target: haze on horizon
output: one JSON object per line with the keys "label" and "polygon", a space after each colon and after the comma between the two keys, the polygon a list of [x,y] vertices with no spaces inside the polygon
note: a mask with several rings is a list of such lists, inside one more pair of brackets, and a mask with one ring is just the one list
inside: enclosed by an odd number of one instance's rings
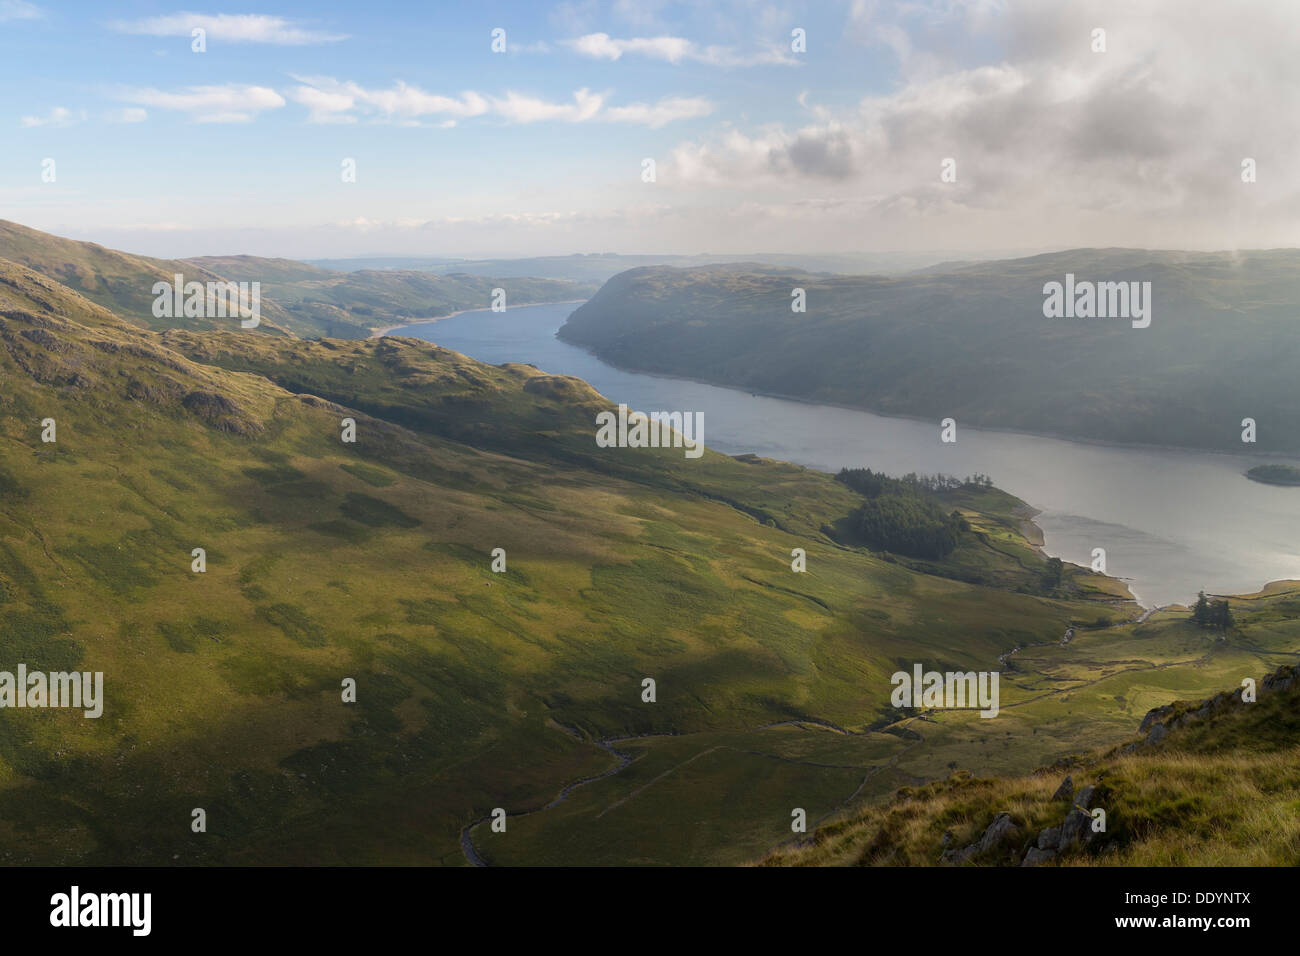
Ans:
{"label": "haze on horizon", "polygon": [[[579,0],[536,6],[507,2],[423,13],[396,4],[284,3],[251,12],[0,0],[0,120],[8,147],[0,156],[0,219],[143,254],[171,257],[241,253],[296,258],[388,256],[486,258],[583,253],[694,254],[914,252],[944,257],[993,257],[1089,246],[1219,250],[1300,246],[1297,95],[1300,91],[1300,7],[1285,0],[1157,0],[1142,5],[1106,0],[1060,5],[1021,0],[846,0],[836,3],[731,0],[712,4]],[[194,27],[206,30],[206,51],[191,50]],[[356,160],[356,182],[342,182],[343,160]],[[956,181],[940,181],[944,159],[955,160]],[[655,182],[641,179],[645,158],[656,160]],[[495,29],[505,30],[505,53],[491,51]],[[792,49],[793,30],[806,32],[806,52]],[[58,164],[54,182],[41,181],[46,159]],[[1254,161],[1256,182],[1242,182],[1246,159]]]}

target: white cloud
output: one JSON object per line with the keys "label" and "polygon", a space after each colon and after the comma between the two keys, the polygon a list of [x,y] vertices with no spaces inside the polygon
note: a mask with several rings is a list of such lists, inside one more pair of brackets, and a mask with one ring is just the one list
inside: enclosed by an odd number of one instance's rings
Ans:
{"label": "white cloud", "polygon": [[310,121],[317,123],[356,123],[356,117],[350,113],[356,105],[355,97],[346,93],[324,90],[306,85],[301,85],[285,94],[291,99],[308,108]]}
{"label": "white cloud", "polygon": [[678,98],[665,98],[652,105],[644,104],[631,104],[627,106],[608,108],[603,117],[611,122],[623,122],[643,125],[653,128],[659,128],[671,122],[680,120],[698,118],[710,115],[714,108],[710,101],[702,97]]}
{"label": "white cloud", "polygon": [[45,16],[42,9],[25,0],[0,0],[0,22],[16,20],[37,19]]}
{"label": "white cloud", "polygon": [[691,41],[684,38],[667,36],[621,40],[615,39],[604,33],[591,33],[571,41],[571,45],[576,52],[592,58],[614,60],[620,59],[625,53],[636,53],[674,63],[680,62],[692,48]]}
{"label": "white cloud", "polygon": [[330,77],[312,76],[294,76],[300,85],[288,93],[289,97],[307,108],[311,122],[356,122],[356,111],[386,121],[401,123],[415,121],[428,116],[448,116],[460,118],[482,115],[491,109],[487,99],[477,93],[465,92],[456,97],[432,94],[401,81],[386,89],[368,89],[354,82],[342,82]]}
{"label": "white cloud", "polygon": [[190,37],[193,29],[197,27],[206,30],[207,39],[235,43],[256,43],[280,45],[304,45],[336,42],[348,38],[344,35],[319,32],[279,16],[256,14],[205,14],[179,12],[174,14],[130,20],[115,21],[109,25],[116,31],[131,34],[164,37]]}
{"label": "white cloud", "polygon": [[130,124],[144,122],[148,115],[145,109],[138,107],[129,107],[111,111],[105,114],[105,119],[110,122]]}
{"label": "white cloud", "polygon": [[63,107],[54,107],[49,113],[43,116],[25,116],[21,118],[20,125],[25,128],[48,126],[53,127],[65,127],[87,119],[84,111],[75,112]]}
{"label": "white cloud", "polygon": [[593,119],[600,113],[607,94],[594,93],[583,87],[574,93],[572,103],[555,103],[509,91],[504,98],[493,98],[493,111],[510,122],[525,124],[546,120],[557,120],[571,122],[581,122]]}
{"label": "white cloud", "polygon": [[[1294,245],[1300,236],[1284,219],[1300,202],[1300,183],[1288,174],[1300,152],[1300,119],[1292,108],[1300,94],[1300,19],[1291,7],[1248,0],[1239,11],[1208,0],[1151,0],[1142,10],[1086,0],[1067,6],[1020,0],[968,4],[935,2],[922,5],[858,4],[872,29],[866,41],[893,50],[905,75],[897,90],[833,111],[809,104],[812,122],[717,129],[709,136],[680,143],[660,167],[663,181],[689,188],[725,189],[798,219],[794,199],[825,203],[816,214],[828,216],[851,198],[861,226],[904,243],[937,234],[974,243],[1170,245],[1229,243],[1224,231],[1247,230],[1274,243],[1289,231]],[[1259,161],[1259,182],[1244,186],[1239,175],[1244,156]],[[1100,23],[1107,28],[1107,52],[1091,52],[1091,30]],[[947,156],[956,160],[957,181],[941,183],[940,164]],[[908,5],[907,44],[894,30]],[[935,38],[965,37],[956,47]],[[980,49],[985,63],[966,63]]]}
{"label": "white cloud", "polygon": [[126,89],[119,92],[117,98],[141,107],[150,107],[187,113],[192,121],[204,123],[237,123],[250,122],[261,112],[283,107],[286,101],[278,92],[266,87],[238,84],[194,86],[175,91],[164,91],[153,88]]}
{"label": "white cloud", "polygon": [[576,123],[598,121],[636,124],[657,128],[674,121],[710,115],[714,104],[701,97],[668,97],[653,104],[637,103],[614,106],[609,104],[610,93],[581,88],[573,93],[570,101],[554,101],[513,90],[497,96],[467,90],[454,97],[432,93],[400,81],[390,88],[366,88],[354,82],[316,76],[293,76],[299,85],[285,95],[308,109],[308,121],[319,123],[351,123],[364,116],[375,121],[411,125],[438,118],[436,125],[445,128],[455,125],[456,120],[489,115],[517,125],[548,121]]}
{"label": "white cloud", "polygon": [[686,61],[697,62],[715,66],[734,67],[777,64],[794,65],[799,61],[776,46],[749,54],[743,54],[730,47],[715,45],[700,47],[691,40],[677,36],[637,37],[617,40],[604,32],[583,35],[567,42],[568,46],[581,55],[591,58],[616,61],[626,54],[639,55],[676,64]]}

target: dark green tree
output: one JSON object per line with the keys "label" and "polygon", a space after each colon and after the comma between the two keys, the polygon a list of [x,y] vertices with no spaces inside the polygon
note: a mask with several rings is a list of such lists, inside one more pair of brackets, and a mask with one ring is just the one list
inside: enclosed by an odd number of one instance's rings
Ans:
{"label": "dark green tree", "polygon": [[1203,590],[1198,593],[1198,599],[1193,609],[1193,620],[1199,626],[1204,627],[1210,625],[1210,605],[1207,596]]}
{"label": "dark green tree", "polygon": [[1062,582],[1064,565],[1062,560],[1055,557],[1048,559],[1046,568],[1043,573],[1041,579],[1043,588],[1050,591],[1059,587]]}
{"label": "dark green tree", "polygon": [[1228,600],[1213,601],[1210,607],[1210,624],[1226,632],[1234,626],[1234,621],[1230,610]]}

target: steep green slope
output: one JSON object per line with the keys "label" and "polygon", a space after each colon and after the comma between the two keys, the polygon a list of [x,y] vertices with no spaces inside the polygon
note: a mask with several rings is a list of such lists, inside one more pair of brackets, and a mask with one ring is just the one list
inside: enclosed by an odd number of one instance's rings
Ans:
{"label": "steep green slope", "polygon": [[[777,394],[900,414],[1091,439],[1257,452],[1300,452],[1300,401],[1293,386],[1294,369],[1300,364],[1300,337],[1295,334],[1300,301],[1300,253],[1286,249],[1233,254],[1081,249],[1024,259],[954,266],[898,277],[839,276],[712,269],[641,268],[616,276],[571,316],[559,335],[623,367],[678,375]],[[1080,280],[1150,282],[1154,310],[1149,328],[1133,328],[1125,318],[1044,318],[1044,283],[1063,282],[1068,272]],[[1258,422],[1258,444],[1241,443],[1242,418]],[[791,295],[794,288],[805,289],[807,312],[793,313]]]}
{"label": "steep green slope", "polygon": [[[592,411],[608,405],[582,383],[521,366],[494,368],[414,340],[309,343],[246,333],[149,332],[132,327],[77,294],[21,267],[0,261],[0,468],[0,670],[74,668],[105,673],[103,718],[63,710],[7,710],[0,724],[0,858],[10,862],[164,863],[259,862],[464,863],[460,831],[499,805],[512,814],[511,839],[488,845],[478,827],[469,837],[492,862],[740,862],[778,841],[788,826],[790,795],[827,813],[861,789],[862,765],[908,744],[890,731],[889,675],[903,659],[986,666],[1011,644],[1054,639],[1068,623],[1131,613],[1111,581],[1076,570],[1057,594],[1034,593],[1044,562],[1017,532],[1016,501],[992,492],[953,495],[974,529],[948,560],[928,567],[838,544],[828,532],[860,499],[829,476],[776,462],[594,447]],[[646,785],[685,760],[691,764],[686,790]],[[636,736],[627,766],[599,741]],[[708,829],[663,827],[664,815],[710,822]],[[808,573],[790,570],[794,547],[808,550]],[[192,809],[207,810],[207,833],[190,831]],[[342,418],[356,420],[356,444],[340,441]],[[641,701],[644,677],[658,680],[657,702]],[[341,701],[343,679],[357,680],[357,703]],[[57,442],[41,441],[43,419],[57,419]],[[496,547],[507,551],[506,573],[489,570]],[[192,571],[192,549],[206,549],[206,572]],[[565,791],[614,767],[622,771]]]}

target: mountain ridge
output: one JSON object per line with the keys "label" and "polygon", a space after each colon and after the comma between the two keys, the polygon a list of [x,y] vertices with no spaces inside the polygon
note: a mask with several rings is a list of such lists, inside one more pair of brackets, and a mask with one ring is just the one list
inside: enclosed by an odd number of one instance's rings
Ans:
{"label": "mountain ridge", "polygon": [[[902,416],[1088,440],[1278,455],[1300,454],[1300,404],[1288,382],[1300,358],[1300,340],[1290,333],[1300,306],[1300,252],[1288,250],[1215,259],[1212,269],[1200,262],[1212,253],[1148,254],[1135,262],[1126,251],[1086,250],[965,266],[950,272],[899,276],[819,276],[650,267],[617,275],[568,319],[558,336],[620,367]],[[1127,319],[1057,319],[1044,317],[1044,285],[1070,273],[1082,281],[1150,282],[1154,304],[1150,328],[1133,328]],[[1244,417],[1259,422],[1256,443],[1241,442]],[[804,291],[807,312],[791,312],[796,289]]]}

